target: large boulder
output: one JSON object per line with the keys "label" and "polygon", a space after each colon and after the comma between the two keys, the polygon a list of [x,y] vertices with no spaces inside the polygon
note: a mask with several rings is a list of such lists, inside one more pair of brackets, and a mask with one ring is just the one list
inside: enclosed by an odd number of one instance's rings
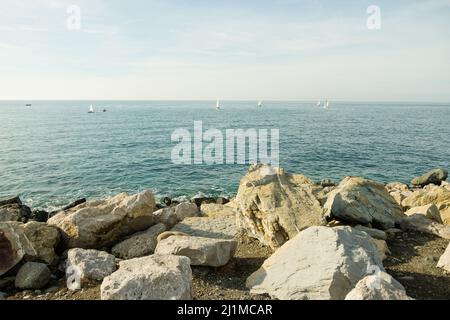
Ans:
{"label": "large boulder", "polygon": [[19,270],[15,279],[15,286],[18,288],[23,290],[28,289],[39,289],[45,286],[50,280],[51,276],[51,272],[47,265],[42,263],[31,262],[27,262]]}
{"label": "large boulder", "polygon": [[101,288],[101,300],[190,300],[192,297],[192,272],[190,266],[190,261],[187,257],[171,255],[153,255],[148,257],[137,258],[120,262],[118,270],[104,279]]}
{"label": "large boulder", "polygon": [[23,205],[19,197],[5,197],[0,199],[0,222],[15,221],[19,221],[26,222],[32,215],[31,209],[27,206]]}
{"label": "large boulder", "polygon": [[441,220],[440,212],[438,208],[435,204],[429,204],[424,206],[409,208],[405,213],[405,215],[410,216],[417,214],[421,214],[425,216],[430,219],[437,221],[435,222],[443,223],[442,218]]}
{"label": "large boulder", "polygon": [[376,274],[367,276],[358,282],[354,289],[346,296],[345,300],[414,300],[407,295],[404,287],[390,275],[384,272],[377,272]]}
{"label": "large boulder", "polygon": [[368,234],[350,227],[312,227],[299,234],[280,248],[268,259],[264,263],[261,268],[249,277],[246,284],[252,293],[259,294],[267,293],[273,298],[285,300],[343,300],[362,278],[376,271],[384,271],[377,248]]}
{"label": "large boulder", "polygon": [[233,240],[228,240],[186,236],[172,236],[159,242],[155,251],[156,254],[170,254],[189,257],[191,261],[191,265],[200,266],[205,266],[218,267],[226,265],[231,258],[233,257],[237,247],[237,242]]}
{"label": "large boulder", "polygon": [[434,204],[439,210],[440,216],[440,220],[445,224],[450,226],[450,190],[442,186],[438,186],[430,185],[423,189],[416,191],[409,196],[403,200],[402,204],[406,209],[410,209],[415,207],[419,207]]}
{"label": "large boulder", "polygon": [[37,253],[32,244],[25,234],[23,228],[23,224],[18,222],[0,222],[0,276],[7,272],[20,262],[25,257],[36,257]]}
{"label": "large boulder", "polygon": [[444,225],[431,220],[421,214],[414,214],[416,215],[409,216],[402,219],[400,226],[403,231],[415,231],[435,235],[445,239],[450,239],[450,226]]}
{"label": "large boulder", "polygon": [[93,281],[100,281],[111,274],[117,269],[116,266],[115,257],[107,252],[99,251],[91,249],[87,249],[75,248],[68,251],[66,266],[66,274],[68,278],[72,275],[75,275],[79,277],[79,281],[80,287]]}
{"label": "large boulder", "polygon": [[440,268],[441,268],[449,272],[450,272],[450,244],[449,244],[443,255],[439,259],[437,267]]}
{"label": "large boulder", "polygon": [[440,168],[431,171],[419,177],[414,178],[411,182],[411,184],[416,186],[420,186],[422,187],[430,184],[439,185],[441,184],[441,182],[446,180],[448,176],[448,174],[447,170]]}
{"label": "large boulder", "polygon": [[352,223],[365,224],[370,224],[374,227],[384,230],[394,227],[401,219],[404,215],[402,209],[390,195],[382,184],[366,179],[358,177],[346,177],[335,190],[330,193],[324,207],[328,217]]}
{"label": "large boulder", "polygon": [[235,217],[237,215],[237,211],[233,208],[231,206],[220,204],[202,204],[201,207],[201,212],[204,216],[213,217],[222,217],[231,216]]}
{"label": "large boulder", "polygon": [[178,205],[166,208],[164,208],[154,212],[153,216],[156,223],[161,223],[167,226],[168,229],[172,228],[175,225],[186,218],[199,216],[200,213],[196,204],[187,202],[183,202]]}
{"label": "large boulder", "polygon": [[148,255],[153,254],[157,244],[157,239],[158,235],[166,231],[166,228],[164,224],[159,223],[145,231],[137,233],[129,237],[123,241],[114,246],[111,251],[113,255],[119,258],[124,259],[129,259],[141,257]]}
{"label": "large boulder", "polygon": [[41,260],[49,264],[52,264],[56,262],[58,258],[54,250],[58,244],[60,240],[60,235],[59,231],[56,227],[47,225],[46,223],[41,223],[33,221],[22,226],[24,232],[26,236],[30,241],[32,245],[36,252],[36,257]]}
{"label": "large boulder", "polygon": [[238,233],[239,229],[237,225],[235,216],[221,216],[217,217],[210,218],[206,217],[195,217],[187,218],[173,227],[171,231],[177,232],[181,232],[192,236],[212,238],[223,239],[231,239],[235,237]]}
{"label": "large boulder", "polygon": [[278,248],[290,239],[294,238],[299,232],[311,226],[324,225],[326,222],[323,215],[323,210],[319,202],[313,193],[314,182],[305,176],[287,173],[281,168],[275,169],[267,165],[252,165],[247,174],[241,181],[235,201],[239,204],[239,225],[248,231],[250,235],[256,237],[260,242],[273,248]]}
{"label": "large boulder", "polygon": [[63,238],[64,244],[69,248],[99,248],[113,244],[121,238],[130,234],[147,229],[154,224],[153,211],[155,207],[155,200],[152,191],[146,191],[130,196],[126,192],[107,200],[101,200],[84,203],[68,210],[60,212],[48,220],[48,224],[56,226],[60,228]]}

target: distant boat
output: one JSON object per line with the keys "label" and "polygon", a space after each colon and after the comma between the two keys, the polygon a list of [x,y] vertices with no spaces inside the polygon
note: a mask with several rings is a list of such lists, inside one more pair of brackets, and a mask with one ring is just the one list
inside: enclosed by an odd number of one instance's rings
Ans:
{"label": "distant boat", "polygon": [[330,103],[328,99],[327,99],[324,105],[324,109],[329,109],[330,107]]}
{"label": "distant boat", "polygon": [[107,110],[105,109],[103,109],[103,112],[107,112]]}
{"label": "distant boat", "polygon": [[321,107],[322,103],[321,101],[318,101],[316,105],[317,107]]}
{"label": "distant boat", "polygon": [[220,101],[218,98],[216,105],[216,109],[218,110],[221,110]]}
{"label": "distant boat", "polygon": [[264,102],[260,101],[259,100],[258,107],[262,107],[263,103]]}
{"label": "distant boat", "polygon": [[33,104],[27,104],[24,106],[29,107],[33,106],[31,105]]}
{"label": "distant boat", "polygon": [[95,111],[93,105],[91,105],[89,110],[88,113],[95,113]]}

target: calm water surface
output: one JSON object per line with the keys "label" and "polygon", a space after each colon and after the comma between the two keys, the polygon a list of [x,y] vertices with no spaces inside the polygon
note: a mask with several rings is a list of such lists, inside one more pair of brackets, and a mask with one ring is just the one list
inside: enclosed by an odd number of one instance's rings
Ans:
{"label": "calm water surface", "polygon": [[174,102],[94,102],[97,111],[107,108],[107,113],[87,114],[90,102],[53,102],[33,102],[33,107],[25,107],[25,102],[0,102],[0,196],[19,194],[28,205],[37,208],[55,208],[81,197],[100,198],[123,191],[134,192],[151,188],[158,196],[189,197],[199,194],[212,195],[229,195],[236,192],[240,179],[247,169],[248,165],[174,165],[171,161],[171,152],[176,143],[171,143],[171,133],[178,128],[185,128],[192,132],[194,121],[201,120],[205,130],[209,128],[225,129],[250,128],[263,129],[280,128],[280,165],[290,171],[302,173],[314,179],[331,178],[338,180],[347,175],[358,175],[384,182],[395,181],[408,182],[415,176],[435,167],[450,167],[450,106],[441,104],[334,103],[329,111],[316,107],[315,103],[295,102],[266,102],[261,110],[256,107],[257,102],[222,102],[222,111],[215,110],[215,102],[178,101]]}

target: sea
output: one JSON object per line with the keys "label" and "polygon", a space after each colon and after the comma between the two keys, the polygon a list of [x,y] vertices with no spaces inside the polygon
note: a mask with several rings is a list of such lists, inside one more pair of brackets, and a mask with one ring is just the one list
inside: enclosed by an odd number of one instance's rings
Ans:
{"label": "sea", "polygon": [[[450,168],[450,104],[429,103],[333,102],[328,110],[316,106],[316,101],[264,101],[262,107],[257,107],[258,101],[221,101],[221,110],[216,110],[216,101],[2,101],[0,105],[0,196],[19,195],[24,203],[34,208],[53,210],[80,198],[101,199],[122,192],[133,193],[148,189],[153,190],[158,199],[166,196],[183,200],[198,196],[233,196],[250,164],[174,164],[171,155],[178,143],[172,140],[172,134],[180,128],[194,133],[194,121],[201,121],[204,129],[217,129],[224,133],[228,129],[279,129],[279,165],[289,172],[301,173],[317,181],[327,178],[337,181],[348,175],[365,177],[385,183],[395,181],[407,183],[413,178],[437,167]],[[91,103],[97,112],[88,113]]]}

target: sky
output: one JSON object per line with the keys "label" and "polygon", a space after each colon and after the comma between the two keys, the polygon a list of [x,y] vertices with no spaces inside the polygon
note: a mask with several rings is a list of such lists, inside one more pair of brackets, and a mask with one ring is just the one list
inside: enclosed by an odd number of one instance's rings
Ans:
{"label": "sky", "polygon": [[[339,1],[299,0],[98,0],[0,0],[0,100],[122,100],[181,99],[200,100],[220,98],[224,100],[313,100],[325,99],[351,101],[415,101],[450,102],[450,0],[343,0]],[[380,29],[369,29],[366,22],[372,15],[366,11],[372,4],[380,8]],[[79,20],[73,11],[67,12],[70,5],[80,9]],[[73,21],[80,21],[80,29],[74,28]]]}

